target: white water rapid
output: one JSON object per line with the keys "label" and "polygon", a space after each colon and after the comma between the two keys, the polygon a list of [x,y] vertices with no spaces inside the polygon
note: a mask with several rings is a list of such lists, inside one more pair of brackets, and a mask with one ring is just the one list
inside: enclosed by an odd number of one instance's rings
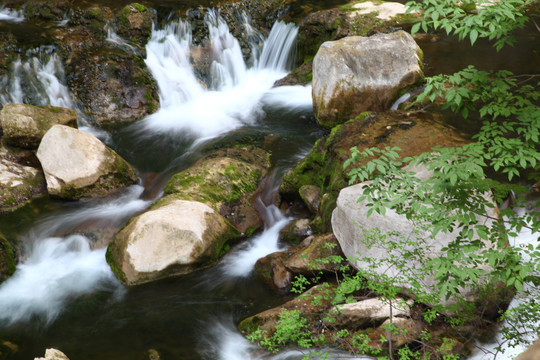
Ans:
{"label": "white water rapid", "polygon": [[3,21],[17,23],[22,22],[26,19],[25,18],[22,11],[19,11],[4,7],[4,6],[0,5],[0,21]]}
{"label": "white water rapid", "polygon": [[265,211],[266,227],[262,233],[253,237],[246,243],[236,249],[226,256],[222,263],[225,275],[232,277],[245,277],[250,275],[257,260],[267,255],[283,249],[279,245],[279,233],[291,220],[283,216],[278,208],[272,204],[268,206],[261,204]]}
{"label": "white water rapid", "polygon": [[81,235],[55,236],[54,234],[67,232],[84,223],[92,222],[102,228],[109,226],[119,226],[128,219],[146,209],[152,202],[138,199],[144,190],[140,185],[130,186],[124,193],[106,201],[88,204],[70,212],[57,214],[39,223],[26,234],[24,242],[27,246],[26,256],[18,266],[14,275],[0,285],[0,321],[0,325],[33,320],[37,317],[47,324],[53,321],[63,309],[66,303],[80,296],[102,290],[118,295],[122,294],[123,288],[112,272],[105,258],[106,248],[92,249],[89,239]]}
{"label": "white water rapid", "polygon": [[[227,25],[217,14],[212,13],[205,19],[209,32],[211,49],[203,49],[193,46],[191,39],[191,28],[188,23],[181,21],[167,25],[162,29],[154,29],[150,40],[146,47],[147,53],[146,63],[151,71],[159,86],[161,109],[156,113],[146,118],[142,124],[145,131],[164,133],[187,133],[201,140],[212,138],[243,126],[255,125],[264,115],[262,108],[267,96],[271,95],[268,101],[277,102],[271,98],[276,94],[287,90],[271,91],[274,82],[286,75],[288,69],[287,65],[294,47],[297,30],[295,26],[277,21],[265,42],[259,57],[253,61],[254,65],[250,69],[245,63],[239,43],[231,34]],[[290,98],[300,99],[303,106],[311,107],[311,98],[307,99],[306,95],[310,90],[303,87],[288,88]],[[204,78],[198,77],[192,62],[194,61],[200,66],[205,66],[203,58],[211,62],[207,68],[209,75]],[[298,98],[294,94],[301,94]]]}
{"label": "white water rapid", "polygon": [[35,321],[37,317],[48,324],[54,320],[63,309],[66,303],[81,295],[88,294],[101,290],[114,291],[121,291],[121,285],[110,269],[105,259],[105,249],[91,250],[87,239],[81,235],[72,235],[64,238],[56,237],[45,238],[35,242],[28,257],[18,265],[15,274],[3,283],[0,288],[0,324],[4,325],[22,321]]}

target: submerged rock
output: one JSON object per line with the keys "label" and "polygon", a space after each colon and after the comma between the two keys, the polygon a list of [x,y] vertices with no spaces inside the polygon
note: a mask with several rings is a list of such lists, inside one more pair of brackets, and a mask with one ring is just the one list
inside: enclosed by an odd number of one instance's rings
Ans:
{"label": "submerged rock", "polygon": [[45,134],[37,151],[37,156],[43,168],[47,184],[47,189],[50,195],[68,199],[78,199],[86,197],[102,197],[116,191],[122,187],[136,182],[137,178],[132,167],[117,154],[92,135],[63,125],[55,125]]}
{"label": "submerged rock", "polygon": [[3,131],[3,139],[7,144],[23,148],[29,148],[33,149],[37,148],[42,138],[45,134],[52,126],[57,124],[77,127],[77,116],[74,110],[47,105],[45,106],[39,106],[20,104],[6,104],[0,112],[0,121]]}
{"label": "submerged rock", "polygon": [[440,115],[424,112],[389,111],[382,113],[366,113],[344,124],[335,127],[328,136],[318,140],[308,155],[294,168],[288,171],[284,176],[280,188],[280,194],[286,199],[295,199],[300,198],[299,189],[306,185],[315,185],[321,189],[321,199],[318,212],[311,224],[313,230],[320,233],[332,232],[330,220],[340,190],[348,185],[347,170],[343,170],[343,164],[350,156],[350,148],[356,146],[360,150],[375,146],[381,148],[388,146],[399,146],[402,150],[400,154],[404,157],[418,155],[438,145],[445,147],[462,145],[466,143],[464,136],[452,127],[442,123]]}
{"label": "submerged rock", "polygon": [[331,127],[344,122],[366,111],[381,111],[389,109],[391,103],[397,96],[399,91],[418,82],[423,79],[422,64],[422,52],[410,34],[402,31],[389,34],[377,34],[370,37],[362,37],[356,36],[322,44],[313,62],[313,101],[315,114],[320,124],[324,126]]}
{"label": "submerged rock", "polygon": [[223,216],[242,233],[251,233],[263,224],[254,207],[254,201],[270,165],[269,154],[262,149],[250,146],[220,150],[202,159],[188,169],[173,176],[165,188],[165,195],[173,194],[181,199],[199,201],[206,204]]}
{"label": "submerged rock", "polygon": [[166,277],[190,273],[213,263],[221,254],[226,243],[237,235],[236,231],[231,227],[221,215],[203,203],[178,199],[174,194],[162,199],[150,210],[131,220],[126,227],[118,233],[109,246],[107,253],[107,260],[118,277],[127,285],[135,285]]}

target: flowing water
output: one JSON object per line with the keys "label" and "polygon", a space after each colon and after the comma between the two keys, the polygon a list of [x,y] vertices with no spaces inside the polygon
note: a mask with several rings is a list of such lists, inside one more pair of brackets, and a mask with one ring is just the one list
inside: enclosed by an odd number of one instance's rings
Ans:
{"label": "flowing water", "polygon": [[[8,359],[29,359],[42,354],[47,347],[58,347],[74,360],[97,359],[140,359],[150,349],[156,349],[163,359],[298,359],[303,356],[298,350],[272,356],[251,345],[238,332],[235,326],[241,319],[282,303],[289,298],[277,296],[253,278],[252,270],[256,259],[282,248],[277,234],[290,221],[273,204],[273,197],[282,174],[306,154],[322,132],[312,120],[311,86],[292,86],[272,88],[273,83],[287,73],[293,54],[297,27],[280,22],[276,23],[267,38],[258,33],[246,22],[245,29],[252,41],[252,60],[244,61],[239,44],[217,13],[211,13],[206,19],[212,46],[212,62],[208,68],[208,76],[200,78],[190,59],[198,49],[192,44],[190,23],[177,20],[154,30],[146,48],[146,63],[158,83],[161,107],[158,112],[124,129],[107,132],[88,126],[81,111],[71,102],[60,59],[45,46],[12,64],[7,75],[0,80],[0,103],[52,104],[76,109],[80,116],[80,128],[97,136],[136,166],[141,173],[141,185],[136,185],[111,198],[87,202],[38,201],[22,210],[0,218],[0,226],[7,235],[17,237],[24,245],[22,259],[14,276],[0,286],[0,339],[19,345],[19,350]],[[214,267],[188,276],[160,281],[127,289],[116,280],[105,261],[104,248],[118,230],[131,218],[142,212],[160,197],[164,185],[171,175],[186,168],[217,146],[244,137],[263,137],[267,150],[271,151],[275,180],[269,182],[259,201],[259,212],[264,215],[265,230],[235,247]],[[24,22],[23,14],[0,7],[0,21]],[[130,45],[109,29],[108,40],[127,51]],[[331,358],[340,358],[342,354],[332,353]]]}
{"label": "flowing water", "polygon": [[[83,203],[57,204],[42,216],[30,214],[29,229],[19,236],[24,245],[23,258],[14,276],[0,286],[1,327],[0,337],[21,346],[12,359],[27,359],[42,353],[46,347],[58,347],[75,359],[136,359],[152,348],[158,350],[165,359],[261,359],[269,357],[247,342],[235,329],[234,324],[244,317],[278,304],[283,301],[253,279],[252,270],[256,259],[279,249],[278,233],[290,221],[270,202],[277,190],[278,182],[269,182],[268,188],[258,201],[265,221],[265,230],[234,249],[215,267],[196,274],[126,289],[116,280],[105,260],[105,245],[127,220],[143,211],[160,196],[165,181],[171,174],[186,168],[217,142],[249,134],[263,135],[270,140],[269,150],[275,149],[281,156],[273,161],[276,180],[305,153],[321,133],[312,120],[310,88],[301,86],[272,89],[273,83],[285,75],[292,59],[297,28],[289,24],[277,22],[261,48],[253,43],[255,57],[249,66],[244,62],[239,44],[217,13],[211,13],[207,18],[214,60],[205,84],[195,73],[190,57],[193,50],[190,25],[185,22],[174,22],[154,30],[147,46],[146,62],[158,84],[161,106],[159,111],[134,125],[110,134],[87,126],[82,128],[98,136],[129,158],[144,171],[158,172],[156,189],[149,193],[140,185],[130,187],[123,193],[112,198]],[[38,51],[29,60],[15,62],[3,81],[7,86],[0,98],[1,103],[21,103],[50,104],[73,108],[63,77],[62,65],[56,55]],[[108,40],[124,48],[126,43],[111,31]],[[8,232],[20,232],[18,224],[1,226]],[[299,351],[278,356],[282,359],[299,358]],[[149,143],[157,143],[155,152],[147,152]],[[42,213],[39,203],[30,212]]]}

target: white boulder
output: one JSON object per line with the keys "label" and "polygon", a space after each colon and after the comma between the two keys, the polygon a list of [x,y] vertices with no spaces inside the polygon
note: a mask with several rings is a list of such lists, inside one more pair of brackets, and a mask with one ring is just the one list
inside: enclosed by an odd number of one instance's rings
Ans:
{"label": "white boulder", "polygon": [[44,171],[47,184],[47,189],[50,195],[68,199],[77,199],[85,197],[96,197],[105,196],[126,185],[137,182],[137,178],[131,166],[117,154],[95,137],[85,132],[69,127],[61,125],[55,125],[45,134],[38,148],[37,155]]}
{"label": "white boulder", "polygon": [[180,200],[173,196],[169,196],[162,199],[155,208],[142,214],[130,221],[128,225],[116,235],[108,249],[107,258],[118,277],[128,285],[133,285],[173,275],[185,274],[195,270],[205,264],[215,261],[221,253],[224,245],[236,233],[221,215],[205,204],[195,201]]}
{"label": "white boulder", "polygon": [[331,127],[344,122],[366,111],[382,111],[388,109],[401,90],[418,82],[423,79],[422,62],[422,52],[410,34],[403,31],[398,31],[390,34],[379,33],[370,37],[353,36],[334,41],[325,42],[320,47],[313,61],[313,75],[312,90],[314,110],[319,123],[324,126]]}

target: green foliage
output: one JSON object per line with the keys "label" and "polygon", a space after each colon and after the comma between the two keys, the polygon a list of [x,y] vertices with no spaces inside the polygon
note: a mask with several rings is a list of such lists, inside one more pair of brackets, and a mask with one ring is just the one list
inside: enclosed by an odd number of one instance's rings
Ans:
{"label": "green foliage", "polygon": [[529,18],[524,10],[537,5],[537,0],[506,0],[502,1],[472,0],[465,1],[459,0],[423,0],[421,1],[411,1],[407,3],[409,12],[421,12],[422,20],[414,25],[410,31],[414,34],[421,29],[426,32],[430,29],[436,30],[440,29],[445,31],[448,35],[453,34],[458,35],[460,40],[469,39],[472,45],[480,38],[485,38],[496,41],[494,45],[499,51],[506,45],[513,45],[515,40],[511,33],[515,29],[522,28]]}

